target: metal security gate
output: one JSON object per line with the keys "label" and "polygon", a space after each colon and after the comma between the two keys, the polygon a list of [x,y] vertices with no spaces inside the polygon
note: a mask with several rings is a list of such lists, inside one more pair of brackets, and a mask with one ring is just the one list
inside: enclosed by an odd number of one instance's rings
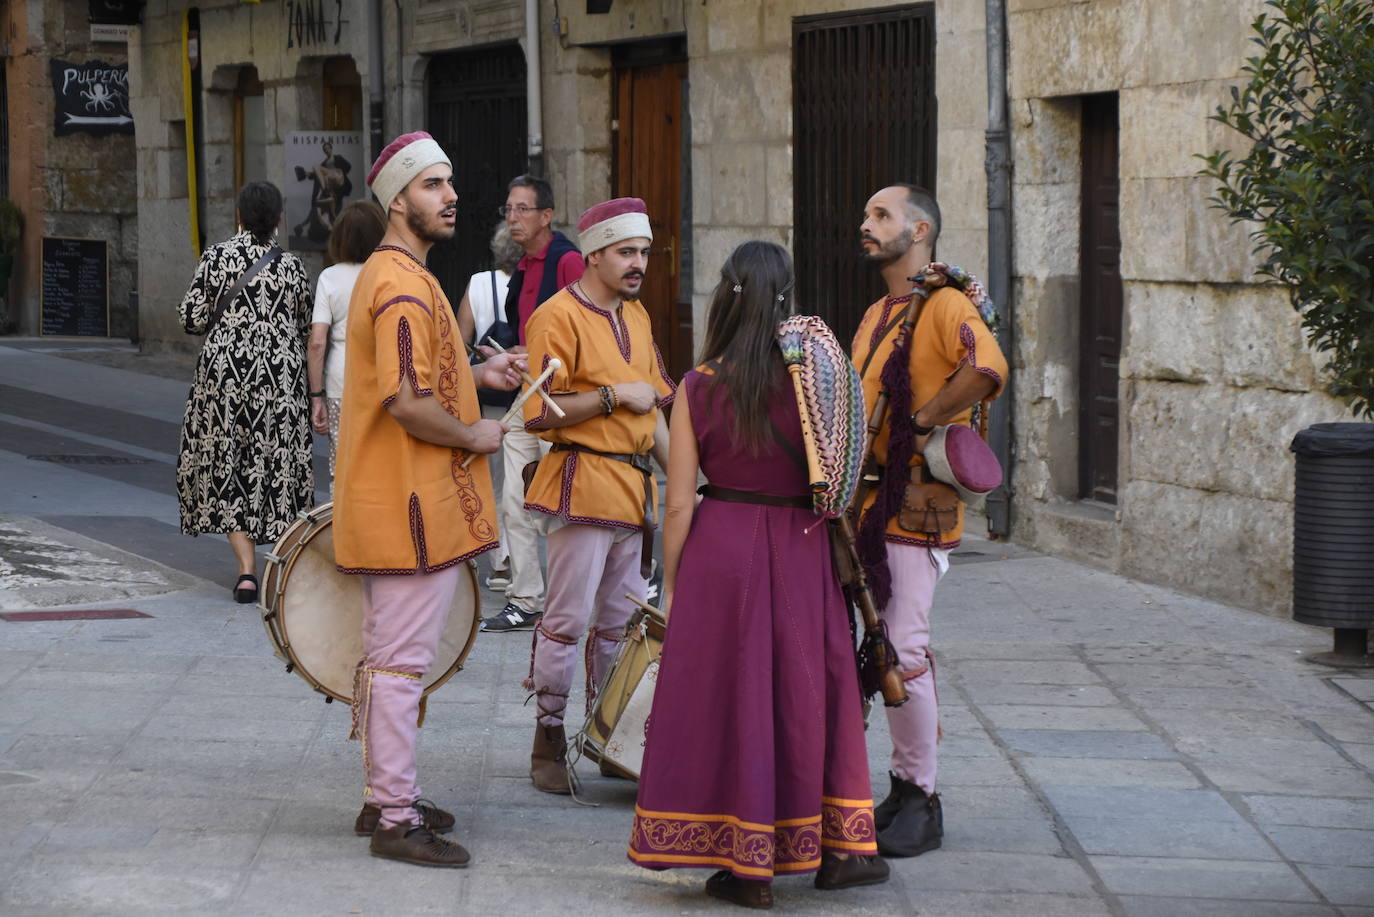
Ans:
{"label": "metal security gate", "polygon": [[435,273],[456,310],[471,274],[491,267],[490,236],[501,220],[496,210],[505,203],[509,181],[526,170],[526,126],[525,59],[518,45],[512,44],[433,56],[428,71],[428,130],[452,158],[458,203],[457,231],[452,241],[435,245],[428,256],[429,268]]}
{"label": "metal security gate", "polygon": [[924,3],[865,13],[798,17],[793,26],[795,256],[799,309],[823,316],[847,345],[866,307],[882,294],[884,287],[875,270],[861,261],[858,234],[864,203],[878,189],[899,180],[935,188],[934,3]]}

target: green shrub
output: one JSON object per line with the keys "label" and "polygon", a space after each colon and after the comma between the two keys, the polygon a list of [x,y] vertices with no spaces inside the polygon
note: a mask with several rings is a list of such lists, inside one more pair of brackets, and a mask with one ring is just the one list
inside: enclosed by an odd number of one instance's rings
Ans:
{"label": "green shrub", "polygon": [[1331,355],[1332,393],[1344,399],[1359,415],[1374,416],[1374,166],[1374,0],[1270,0],[1252,26],[1259,51],[1242,69],[1249,81],[1232,89],[1230,103],[1219,107],[1213,118],[1239,132],[1251,145],[1239,155],[1223,149],[1200,157],[1207,163],[1201,174],[1218,180],[1217,194],[1209,200],[1237,221],[1254,221],[1255,254],[1263,258],[1260,273],[1285,285],[1311,345]]}

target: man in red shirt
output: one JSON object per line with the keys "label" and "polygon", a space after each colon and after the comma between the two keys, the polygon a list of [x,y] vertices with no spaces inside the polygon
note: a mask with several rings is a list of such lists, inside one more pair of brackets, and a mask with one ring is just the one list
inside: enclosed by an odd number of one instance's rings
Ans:
{"label": "man in red shirt", "polygon": [[[521,352],[526,344],[525,326],[535,309],[560,290],[582,277],[585,267],[583,256],[574,243],[551,226],[554,216],[553,187],[544,179],[522,174],[509,183],[506,205],[501,209],[512,238],[525,252],[510,280],[504,310],[504,320],[516,330]],[[503,443],[504,478],[500,502],[503,539],[509,558],[505,608],[481,623],[485,632],[532,631],[542,615],[545,587],[539,559],[539,532],[533,519],[523,507],[522,472],[527,463],[539,460],[548,447],[536,436],[517,427]],[[494,568],[491,586],[500,582],[500,568]]]}

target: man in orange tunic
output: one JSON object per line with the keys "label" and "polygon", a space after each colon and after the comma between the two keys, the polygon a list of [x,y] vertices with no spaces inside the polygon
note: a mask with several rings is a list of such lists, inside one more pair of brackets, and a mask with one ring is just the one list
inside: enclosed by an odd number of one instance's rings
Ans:
{"label": "man in orange tunic", "polygon": [[[878,491],[869,494],[859,528],[861,548],[865,529],[871,529],[881,560],[884,548],[891,593],[881,612],[894,644],[910,700],[900,707],[886,708],[892,740],[891,793],[875,810],[879,853],[890,857],[913,856],[941,846],[942,812],[935,788],[938,711],[932,659],[929,652],[929,615],[936,583],[947,568],[949,551],[960,543],[964,506],[956,500],[946,528],[937,523],[921,527],[939,531],[911,531],[903,528],[898,514],[889,519],[871,518]],[[974,406],[998,396],[1009,371],[999,345],[968,295],[951,285],[933,290],[921,306],[909,347],[910,415],[891,412],[870,448],[879,465],[887,466],[889,441],[895,424],[909,424],[916,444],[906,469],[883,469],[884,478],[896,473],[898,485],[924,480],[922,450],[935,425],[970,423]],[[882,188],[868,201],[860,230],[864,257],[879,267],[890,293],[868,309],[855,335],[851,354],[862,376],[867,409],[871,412],[883,383],[880,378],[900,333],[901,319],[912,297],[912,278],[929,266],[941,224],[938,204],[928,192],[909,184]]]}
{"label": "man in orange tunic", "polygon": [[668,433],[660,410],[676,392],[653,341],[649,314],[637,300],[652,236],[643,200],[622,197],[588,209],[578,222],[580,248],[587,253],[587,272],[541,305],[526,325],[530,365],[541,372],[556,357],[562,364],[545,386],[567,415],[560,419],[534,398],[525,403],[526,426],[554,445],[540,463],[526,495],[526,509],[548,516],[548,588],[544,617],[536,629],[528,688],[536,693],[538,706],[530,775],[537,789],[553,793],[569,793],[563,718],[576,664],[576,644],[589,627],[586,668],[588,706],[606,675],[634,606],[625,593],[644,598],[657,493],[649,462],[650,453],[666,469]]}
{"label": "man in orange tunic", "polygon": [[[383,150],[366,181],[389,214],[387,233],[360,273],[351,298],[346,341],[347,367],[341,413],[333,532],[336,561],[341,572],[363,575],[364,651],[354,686],[354,731],[362,741],[366,781],[365,804],[355,824],[356,833],[372,835],[371,854],[424,865],[462,867],[470,858],[462,846],[435,836],[453,827],[453,815],[418,801],[415,752],[423,676],[433,663],[464,562],[498,545],[495,504],[486,455],[498,450],[507,427],[482,417],[475,386],[510,389],[519,384],[520,359],[502,354],[474,369],[469,366],[449,302],[423,260],[432,244],[454,235],[456,197],[450,161],[430,135],[416,131],[399,137]],[[479,455],[467,470],[461,464],[473,452]]]}

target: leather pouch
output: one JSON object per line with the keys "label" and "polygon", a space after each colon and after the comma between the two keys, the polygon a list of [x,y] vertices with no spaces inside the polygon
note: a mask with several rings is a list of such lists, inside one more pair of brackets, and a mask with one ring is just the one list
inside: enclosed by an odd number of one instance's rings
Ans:
{"label": "leather pouch", "polygon": [[523,492],[527,495],[541,460],[537,459],[526,464],[522,469]]}
{"label": "leather pouch", "polygon": [[924,467],[912,468],[912,479],[907,485],[904,493],[902,506],[897,517],[898,525],[902,530],[913,533],[933,535],[956,528],[958,521],[959,494],[952,486],[936,481],[922,480]]}

